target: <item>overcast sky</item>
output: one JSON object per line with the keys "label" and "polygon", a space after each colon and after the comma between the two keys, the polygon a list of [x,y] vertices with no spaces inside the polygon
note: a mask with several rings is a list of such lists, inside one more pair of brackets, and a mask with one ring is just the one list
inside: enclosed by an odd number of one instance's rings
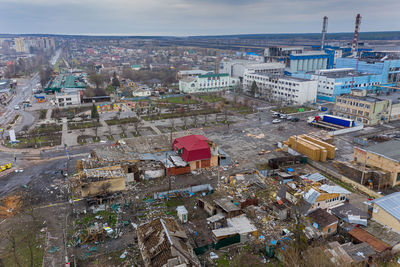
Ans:
{"label": "overcast sky", "polygon": [[400,20],[399,16],[400,0],[0,0],[0,33],[38,33],[61,34],[80,34],[157,35],[177,35],[181,36],[196,35],[270,33],[300,33],[321,32],[322,16],[329,16],[328,32],[353,32],[356,13],[360,13],[362,17],[361,31],[383,31],[400,30]]}

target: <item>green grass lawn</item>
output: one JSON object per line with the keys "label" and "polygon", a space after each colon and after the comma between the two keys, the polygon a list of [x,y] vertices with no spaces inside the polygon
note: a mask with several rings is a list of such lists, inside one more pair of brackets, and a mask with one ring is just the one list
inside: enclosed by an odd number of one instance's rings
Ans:
{"label": "green grass lawn", "polygon": [[163,113],[159,115],[142,116],[142,119],[147,121],[154,120],[158,120],[174,118],[185,117],[196,115],[205,115],[217,113],[220,111],[216,109],[208,109],[206,110],[199,110],[182,113]]}
{"label": "green grass lawn", "polygon": [[102,125],[99,122],[95,121],[84,121],[86,122],[81,122],[77,123],[73,122],[74,123],[68,123],[68,129],[70,130],[74,130],[78,129],[87,128],[99,127]]}
{"label": "green grass lawn", "polygon": [[22,137],[17,137],[18,143],[16,144],[10,144],[7,140],[4,145],[7,147],[20,149],[25,148],[31,148],[49,146],[53,146],[60,145],[61,143],[61,134],[52,134],[54,135],[40,136],[41,135],[36,136]]}
{"label": "green grass lawn", "polygon": [[137,121],[138,119],[134,117],[128,117],[130,118],[116,119],[107,120],[105,121],[109,126],[114,125],[118,125],[122,124],[133,123]]}
{"label": "green grass lawn", "polygon": [[298,113],[300,108],[304,108],[304,111],[309,111],[313,110],[312,108],[308,107],[299,107],[287,106],[285,107],[273,109],[274,112],[279,112],[285,114],[287,114]]}
{"label": "green grass lawn", "polygon": [[211,95],[207,94],[209,95],[203,95],[195,96],[198,98],[202,100],[207,102],[212,103],[220,102],[224,100],[224,98],[216,95]]}
{"label": "green grass lawn", "polygon": [[45,119],[46,118],[47,110],[48,109],[42,109],[38,112],[40,112],[39,115],[39,119]]}
{"label": "green grass lawn", "polygon": [[[159,101],[161,102],[165,102],[173,104],[187,104],[188,102],[188,98],[186,96],[182,96],[180,97],[176,97],[164,98]],[[189,104],[197,104],[198,102],[196,100],[190,99],[189,100]]]}
{"label": "green grass lawn", "polygon": [[39,133],[47,133],[60,132],[62,129],[62,125],[58,125],[54,123],[52,124],[43,124],[39,126],[38,126],[34,129]]}

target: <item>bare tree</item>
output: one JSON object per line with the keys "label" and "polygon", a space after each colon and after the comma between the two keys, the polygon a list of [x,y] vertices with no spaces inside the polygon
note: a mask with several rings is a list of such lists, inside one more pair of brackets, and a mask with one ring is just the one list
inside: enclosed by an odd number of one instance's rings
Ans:
{"label": "bare tree", "polygon": [[133,122],[134,130],[135,128],[136,135],[138,135],[138,132],[141,125],[141,121],[139,117],[138,119]]}
{"label": "bare tree", "polygon": [[197,128],[198,117],[197,114],[194,113],[192,117],[193,123],[196,128]]}
{"label": "bare tree", "polygon": [[184,128],[187,129],[187,124],[188,120],[186,116],[182,116],[184,117],[181,117],[181,121],[182,120],[184,124]]}
{"label": "bare tree", "polygon": [[204,125],[205,127],[207,123],[207,119],[209,115],[207,114],[205,114],[204,117]]}

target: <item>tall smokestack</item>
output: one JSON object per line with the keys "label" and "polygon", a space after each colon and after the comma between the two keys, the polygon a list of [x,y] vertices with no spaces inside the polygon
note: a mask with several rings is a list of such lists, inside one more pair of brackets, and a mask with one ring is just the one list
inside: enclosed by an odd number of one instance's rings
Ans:
{"label": "tall smokestack", "polygon": [[328,17],[326,16],[324,16],[323,19],[322,35],[321,42],[321,51],[323,50],[325,43],[325,37],[327,30],[328,21]]}
{"label": "tall smokestack", "polygon": [[352,55],[357,54],[358,43],[359,31],[360,26],[361,22],[361,18],[360,14],[357,14],[355,24],[355,28],[354,35],[352,43]]}

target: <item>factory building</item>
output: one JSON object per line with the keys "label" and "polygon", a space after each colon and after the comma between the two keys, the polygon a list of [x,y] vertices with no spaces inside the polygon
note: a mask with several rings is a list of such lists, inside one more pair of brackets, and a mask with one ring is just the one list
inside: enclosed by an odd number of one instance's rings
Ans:
{"label": "factory building", "polygon": [[246,73],[243,82],[244,89],[250,91],[253,83],[255,81],[258,87],[259,91],[258,93],[259,97],[269,100],[275,100],[282,101],[288,104],[301,105],[307,103],[313,103],[316,101],[317,91],[317,81],[280,75],[273,75],[261,73]]}
{"label": "factory building", "polygon": [[213,74],[199,75],[196,77],[187,77],[179,80],[179,88],[180,92],[185,93],[196,93],[215,92],[227,90],[233,90],[239,86],[239,79],[231,77],[228,73],[222,73],[220,74]]}
{"label": "factory building", "polygon": [[260,63],[252,61],[246,60],[234,60],[230,61],[222,62],[222,73],[228,73],[231,77],[238,78],[242,83],[245,73],[263,73],[279,75],[283,75],[284,73],[285,65],[282,63],[274,62],[264,63]]}
{"label": "factory building", "polygon": [[285,64],[286,65],[288,64],[290,55],[302,54],[304,51],[304,47],[302,46],[286,46],[282,45],[284,46],[271,46],[265,49],[264,52],[264,58],[265,62],[281,62]]}
{"label": "factory building", "polygon": [[376,74],[382,74],[382,83],[396,83],[400,82],[400,59],[384,59],[386,58],[378,59],[372,59],[358,60],[354,58],[338,58],[336,64],[336,68],[352,68],[356,69],[360,72],[364,72]]}
{"label": "factory building", "polygon": [[319,100],[333,102],[335,101],[335,97],[345,94],[350,94],[351,90],[355,89],[364,90],[372,90],[375,86],[379,86],[382,82],[382,75],[368,73],[364,73],[358,72],[351,68],[344,68],[340,69],[319,70],[314,73],[316,74],[304,73],[294,73],[293,76],[317,81],[318,85],[317,99]]}
{"label": "factory building", "polygon": [[364,149],[355,147],[353,156],[355,161],[365,166],[378,168],[391,174],[391,185],[395,186],[400,184],[400,141],[394,138],[393,140],[373,145]]}
{"label": "factory building", "polygon": [[300,54],[292,54],[289,56],[290,62],[290,71],[291,73],[302,72],[309,72],[318,70],[323,69],[327,69],[328,63],[328,56],[329,55],[324,52],[320,51],[311,51],[313,52],[308,52]]}

